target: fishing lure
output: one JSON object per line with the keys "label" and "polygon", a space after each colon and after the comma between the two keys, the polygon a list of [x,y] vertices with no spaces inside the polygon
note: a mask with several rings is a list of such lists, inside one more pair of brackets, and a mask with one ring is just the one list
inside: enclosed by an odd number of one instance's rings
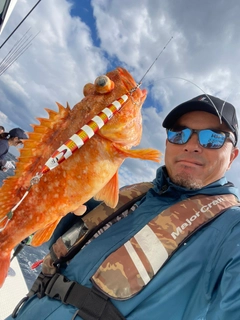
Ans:
{"label": "fishing lure", "polygon": [[95,133],[105,125],[113,116],[116,112],[120,110],[123,105],[128,99],[128,95],[125,94],[115,101],[110,105],[102,110],[99,114],[95,116],[85,125],[77,132],[73,135],[60,147],[56,150],[45,164],[41,171],[39,175],[44,174],[53,169],[66,159],[70,157],[75,151],[83,146],[89,139],[93,137]]}

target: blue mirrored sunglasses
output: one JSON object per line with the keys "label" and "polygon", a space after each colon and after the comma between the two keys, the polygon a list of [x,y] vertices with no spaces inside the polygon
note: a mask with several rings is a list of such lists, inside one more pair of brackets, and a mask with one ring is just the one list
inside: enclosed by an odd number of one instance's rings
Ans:
{"label": "blue mirrored sunglasses", "polygon": [[216,131],[209,129],[205,129],[199,130],[187,128],[182,128],[184,129],[168,129],[167,132],[167,138],[170,143],[177,144],[181,145],[187,143],[191,137],[194,132],[198,135],[198,140],[200,145],[205,148],[212,149],[218,149],[222,147],[227,139],[229,139],[235,146],[235,139],[231,136],[230,132]]}

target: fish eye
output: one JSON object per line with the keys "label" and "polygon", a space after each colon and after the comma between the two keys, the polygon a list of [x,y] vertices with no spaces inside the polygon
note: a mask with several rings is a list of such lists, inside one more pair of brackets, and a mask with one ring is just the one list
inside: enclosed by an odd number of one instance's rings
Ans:
{"label": "fish eye", "polygon": [[99,86],[104,87],[110,80],[106,75],[102,75],[102,76],[97,77],[95,81],[95,84]]}
{"label": "fish eye", "polygon": [[114,82],[110,80],[110,78],[105,75],[103,75],[98,77],[97,77],[94,84],[95,84],[96,91],[100,93],[106,93],[112,91],[114,87]]}

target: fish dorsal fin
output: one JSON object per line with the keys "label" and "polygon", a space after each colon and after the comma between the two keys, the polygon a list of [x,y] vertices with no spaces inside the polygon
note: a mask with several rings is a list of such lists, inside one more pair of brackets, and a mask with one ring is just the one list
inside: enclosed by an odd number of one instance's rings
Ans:
{"label": "fish dorsal fin", "polygon": [[118,172],[116,172],[114,176],[111,179],[94,197],[94,199],[104,201],[109,207],[114,208],[115,208],[118,202],[119,194],[119,187],[118,176]]}
{"label": "fish dorsal fin", "polygon": [[69,125],[67,121],[70,117],[69,116],[71,111],[68,104],[66,108],[57,102],[59,112],[48,109],[45,110],[49,113],[49,118],[37,118],[40,123],[32,125],[34,131],[28,133],[29,139],[25,140],[23,148],[19,150],[20,154],[16,163],[16,168],[14,176],[10,176],[4,180],[3,186],[0,189],[0,219],[4,217],[16,204],[21,198],[30,185],[30,181],[36,173],[40,170],[42,166],[48,159],[55,150],[51,145],[51,141],[56,132],[61,132],[63,126]]}
{"label": "fish dorsal fin", "polygon": [[58,108],[58,112],[56,111],[45,108],[49,115],[49,118],[36,118],[40,123],[31,125],[33,128],[33,132],[28,132],[29,139],[24,141],[24,147],[20,151],[19,162],[17,163],[15,175],[21,174],[23,170],[22,166],[26,169],[27,163],[31,169],[32,165],[36,166],[36,161],[43,158],[45,153],[50,152],[46,147],[45,143],[50,142],[54,133],[58,131],[62,126],[65,122],[69,115],[70,109],[68,104],[66,108],[59,103],[57,103]]}
{"label": "fish dorsal fin", "polygon": [[62,217],[59,217],[61,218],[48,225],[44,228],[37,231],[34,235],[31,241],[31,246],[39,246],[45,242],[49,240],[57,226]]}

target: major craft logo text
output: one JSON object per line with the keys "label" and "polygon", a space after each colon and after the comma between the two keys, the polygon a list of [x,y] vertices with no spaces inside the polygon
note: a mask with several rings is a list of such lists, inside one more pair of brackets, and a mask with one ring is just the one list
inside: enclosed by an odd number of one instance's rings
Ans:
{"label": "major craft logo text", "polygon": [[192,225],[192,222],[199,218],[201,214],[206,212],[214,206],[215,206],[224,201],[224,199],[220,197],[215,200],[214,200],[210,203],[201,207],[200,210],[190,217],[191,218],[186,219],[184,223],[180,226],[176,228],[176,231],[171,233],[171,237],[172,236],[174,240],[181,234],[182,234],[185,229],[189,226]]}

